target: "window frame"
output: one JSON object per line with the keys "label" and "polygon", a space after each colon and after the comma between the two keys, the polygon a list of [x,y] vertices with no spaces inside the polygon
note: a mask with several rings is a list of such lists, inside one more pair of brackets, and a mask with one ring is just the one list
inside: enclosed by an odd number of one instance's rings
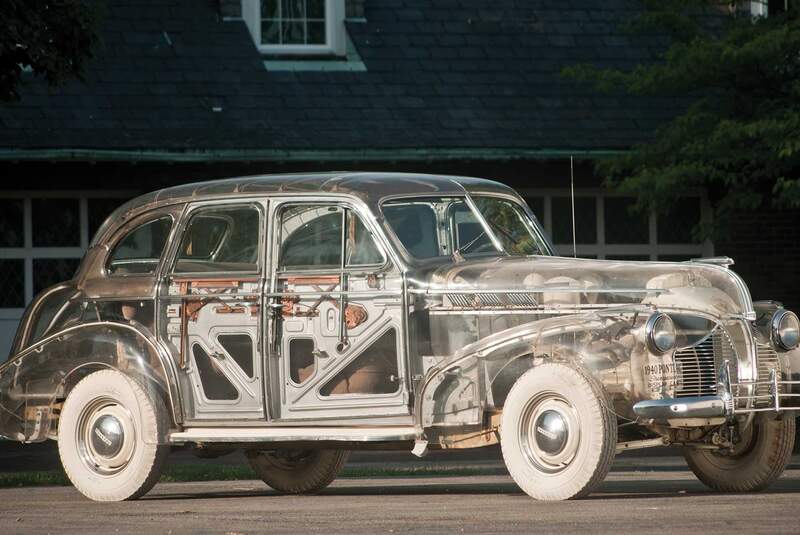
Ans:
{"label": "window frame", "polygon": [[[483,215],[473,203],[474,197],[489,197],[507,201],[515,205],[536,224],[525,224],[546,250],[541,253],[545,256],[556,256],[556,249],[553,245],[543,225],[531,210],[524,200],[513,195],[494,192],[474,192],[448,194],[438,193],[390,195],[382,199],[379,206],[382,217],[384,208],[387,204],[407,202],[405,204],[422,203],[427,203],[426,199],[459,198],[471,209],[479,213],[481,225],[487,224]],[[452,252],[434,257],[422,258],[416,257],[407,249],[385,217],[383,217],[383,227],[393,242],[394,246],[404,258],[413,263],[422,264],[451,257]],[[502,246],[499,251],[472,253],[468,253],[469,258],[477,258],[498,255],[509,255]],[[441,234],[444,230],[438,227],[436,240],[441,251],[442,238],[446,239],[449,247],[452,241],[449,236]],[[490,230],[490,238],[494,242],[494,232]]]}
{"label": "window frame", "polygon": [[325,45],[313,44],[263,44],[261,32],[261,0],[242,0],[241,9],[243,18],[250,32],[256,47],[260,53],[267,55],[309,56],[320,55],[344,56],[346,51],[345,25],[344,27],[345,11],[344,0],[325,0],[325,18],[326,40]]}
{"label": "window frame", "polygon": [[[230,200],[226,199],[202,202],[190,204],[181,216],[179,224],[174,233],[173,242],[169,248],[169,263],[166,272],[169,276],[184,279],[229,277],[233,274],[237,277],[245,277],[260,276],[264,270],[264,264],[263,260],[267,235],[266,227],[267,213],[263,203],[258,200],[234,199]],[[259,214],[259,232],[257,245],[256,266],[256,271],[225,271],[179,272],[175,271],[180,255],[180,249],[186,232],[193,218],[199,211],[219,209],[231,209],[236,208],[255,208]],[[223,239],[218,246],[224,244]]]}
{"label": "window frame", "polygon": [[[295,275],[306,275],[311,272],[322,274],[358,273],[366,271],[382,271],[390,265],[391,259],[367,218],[351,203],[334,199],[314,199],[304,200],[286,199],[275,203],[272,219],[274,227],[274,252],[271,258],[276,276]],[[340,265],[335,268],[326,268],[310,267],[306,269],[283,269],[281,265],[281,252],[283,241],[283,234],[282,216],[285,209],[301,205],[324,206],[332,206],[342,208],[344,214],[351,213],[358,217],[365,229],[369,234],[383,261],[379,263],[369,264],[359,264],[350,266],[343,264],[346,259],[340,259]]]}
{"label": "window frame", "polygon": [[[666,256],[684,256],[693,258],[714,256],[715,252],[713,241],[707,239],[701,243],[659,243],[658,238],[658,226],[665,216],[658,217],[651,213],[648,217],[648,239],[646,243],[636,244],[606,244],[605,217],[605,198],[630,197],[630,194],[613,192],[604,188],[594,187],[575,189],[575,198],[586,197],[593,199],[595,203],[595,241],[590,244],[577,244],[578,257],[584,257],[600,259],[612,259],[622,256],[641,256],[643,261],[673,261],[661,259]],[[535,215],[548,236],[552,236],[553,226],[553,218],[558,216],[553,210],[552,198],[571,196],[569,188],[519,188],[518,192],[522,198],[542,198],[543,213]],[[700,218],[709,218],[712,212],[706,193],[700,190],[691,190],[684,193],[684,197],[700,198]],[[572,243],[553,243],[555,256],[572,257]]]}
{"label": "window frame", "polygon": [[[157,277],[164,262],[170,248],[170,239],[175,228],[176,221],[172,214],[166,213],[161,213],[157,214],[147,214],[141,218],[136,219],[136,223],[130,226],[126,225],[118,230],[117,234],[114,238],[113,243],[109,248],[103,263],[103,275],[108,278],[145,277]],[[125,239],[133,233],[145,226],[156,222],[163,219],[169,219],[170,225],[164,246],[158,259],[154,264],[154,269],[146,273],[115,273],[110,269],[113,257],[121,243]]]}

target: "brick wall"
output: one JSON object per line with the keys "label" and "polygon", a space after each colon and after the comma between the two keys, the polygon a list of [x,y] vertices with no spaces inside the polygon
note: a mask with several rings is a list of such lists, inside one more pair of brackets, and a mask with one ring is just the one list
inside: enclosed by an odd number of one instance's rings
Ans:
{"label": "brick wall", "polygon": [[783,302],[786,307],[800,312],[800,240],[798,240],[798,223],[800,223],[800,210],[761,210],[761,211],[739,214],[731,224],[726,239],[718,239],[715,244],[715,254],[723,256],[729,256],[735,260],[734,270],[741,275],[750,288],[754,300],[772,299]]}

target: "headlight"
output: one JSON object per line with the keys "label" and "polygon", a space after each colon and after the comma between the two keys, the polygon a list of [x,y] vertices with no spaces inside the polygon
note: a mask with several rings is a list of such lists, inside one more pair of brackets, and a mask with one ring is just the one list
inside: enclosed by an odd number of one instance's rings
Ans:
{"label": "headlight", "polygon": [[656,313],[649,318],[645,326],[645,333],[647,345],[651,352],[658,354],[662,354],[674,348],[676,340],[676,333],[674,325],[671,319],[668,315],[661,313]]}
{"label": "headlight", "polygon": [[773,344],[784,350],[790,350],[796,348],[800,342],[800,321],[795,313],[780,308],[773,316],[771,326],[771,333]]}

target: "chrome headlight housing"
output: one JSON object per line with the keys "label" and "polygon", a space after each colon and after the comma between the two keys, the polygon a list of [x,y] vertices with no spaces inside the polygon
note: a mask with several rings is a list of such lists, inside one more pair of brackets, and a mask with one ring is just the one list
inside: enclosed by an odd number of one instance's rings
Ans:
{"label": "chrome headlight housing", "polygon": [[661,313],[654,313],[648,320],[645,325],[645,337],[648,348],[652,353],[659,354],[665,353],[673,349],[676,343],[676,331],[673,323],[671,319],[667,314]]}
{"label": "chrome headlight housing", "polygon": [[779,309],[773,316],[771,323],[771,338],[774,345],[779,348],[785,350],[791,350],[797,347],[800,343],[800,321],[795,313],[784,309]]}

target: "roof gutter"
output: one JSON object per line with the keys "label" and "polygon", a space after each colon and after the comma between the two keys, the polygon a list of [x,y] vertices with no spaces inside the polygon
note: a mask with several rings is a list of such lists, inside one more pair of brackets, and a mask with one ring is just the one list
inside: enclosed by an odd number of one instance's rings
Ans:
{"label": "roof gutter", "polygon": [[423,148],[322,150],[310,149],[282,149],[178,150],[137,150],[45,148],[41,149],[0,149],[0,161],[48,161],[191,163],[237,162],[282,162],[389,161],[475,160],[520,160],[525,159],[548,160],[574,157],[580,159],[596,159],[612,157],[628,152],[624,150],[606,149],[593,150],[501,148]]}

